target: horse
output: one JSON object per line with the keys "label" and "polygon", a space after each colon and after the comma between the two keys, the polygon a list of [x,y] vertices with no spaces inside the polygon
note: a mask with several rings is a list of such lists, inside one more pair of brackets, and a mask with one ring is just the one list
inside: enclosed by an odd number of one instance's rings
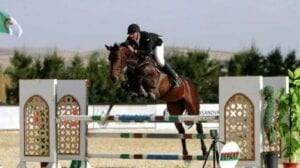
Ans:
{"label": "horse", "polygon": [[[172,88],[170,79],[164,74],[160,72],[156,66],[155,61],[148,56],[145,57],[138,55],[125,46],[115,44],[114,46],[105,46],[109,52],[108,58],[110,63],[110,78],[114,83],[119,80],[120,74],[126,70],[126,75],[130,85],[136,85],[139,81],[146,91],[154,93],[155,99],[165,101],[167,105],[167,110],[170,115],[182,115],[186,109],[188,115],[199,115],[199,111],[200,107],[199,103],[199,99],[197,94],[197,90],[194,84],[182,76],[179,77],[181,82],[180,86],[177,88]],[[185,134],[185,129],[181,122],[176,122],[175,125],[176,128],[180,134]],[[182,155],[189,155],[186,147],[186,140],[181,138],[182,150]],[[201,139],[201,146],[202,154],[205,155],[207,154],[207,149],[203,139]],[[196,129],[199,134],[203,134],[203,130],[202,123],[198,122],[196,125]],[[193,122],[186,122],[186,124],[193,125]]]}

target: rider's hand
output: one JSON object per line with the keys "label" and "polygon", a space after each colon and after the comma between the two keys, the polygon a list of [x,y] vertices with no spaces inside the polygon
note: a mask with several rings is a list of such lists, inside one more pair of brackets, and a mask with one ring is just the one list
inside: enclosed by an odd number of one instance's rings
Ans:
{"label": "rider's hand", "polygon": [[134,48],[130,45],[128,45],[128,49],[129,48],[131,52],[135,52]]}

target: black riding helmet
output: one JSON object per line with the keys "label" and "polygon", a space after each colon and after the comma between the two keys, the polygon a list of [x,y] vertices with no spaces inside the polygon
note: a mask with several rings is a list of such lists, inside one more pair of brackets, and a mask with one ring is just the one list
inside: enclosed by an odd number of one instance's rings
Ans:
{"label": "black riding helmet", "polygon": [[128,33],[126,34],[130,34],[136,32],[140,32],[140,28],[139,25],[136,24],[132,24],[128,26]]}

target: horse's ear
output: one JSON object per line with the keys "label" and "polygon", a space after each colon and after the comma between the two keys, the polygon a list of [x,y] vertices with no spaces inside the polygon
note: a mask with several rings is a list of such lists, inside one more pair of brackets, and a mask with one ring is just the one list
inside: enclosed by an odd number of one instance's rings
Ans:
{"label": "horse's ear", "polygon": [[105,44],[106,49],[109,51],[111,51],[111,46],[109,46]]}
{"label": "horse's ear", "polygon": [[119,44],[118,43],[114,43],[114,46],[113,47],[117,49],[119,49]]}

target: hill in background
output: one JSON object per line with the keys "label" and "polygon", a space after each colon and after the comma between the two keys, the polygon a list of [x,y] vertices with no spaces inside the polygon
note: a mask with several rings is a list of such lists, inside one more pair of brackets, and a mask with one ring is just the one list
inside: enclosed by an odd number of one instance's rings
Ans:
{"label": "hill in background", "polygon": [[[79,55],[84,61],[85,62],[89,59],[90,55],[95,52],[98,52],[100,56],[101,57],[105,58],[108,54],[107,50],[103,49],[86,51],[80,51],[80,52],[64,50],[60,49],[46,48],[41,48],[28,47],[24,48],[0,48],[0,65],[3,69],[7,68],[10,64],[10,58],[12,58],[15,50],[22,52],[24,52],[29,55],[33,57],[33,59],[38,59],[38,58],[42,59],[46,56],[51,54],[55,51],[57,52],[59,56],[63,57],[67,62],[72,59],[75,55]],[[208,52],[210,59],[213,59],[223,61],[229,60],[234,54],[235,53],[229,52],[220,51],[212,50],[206,50],[189,48],[179,47],[166,47],[166,55],[171,55],[177,53],[182,53],[184,54],[188,52],[199,51],[203,51]]]}

